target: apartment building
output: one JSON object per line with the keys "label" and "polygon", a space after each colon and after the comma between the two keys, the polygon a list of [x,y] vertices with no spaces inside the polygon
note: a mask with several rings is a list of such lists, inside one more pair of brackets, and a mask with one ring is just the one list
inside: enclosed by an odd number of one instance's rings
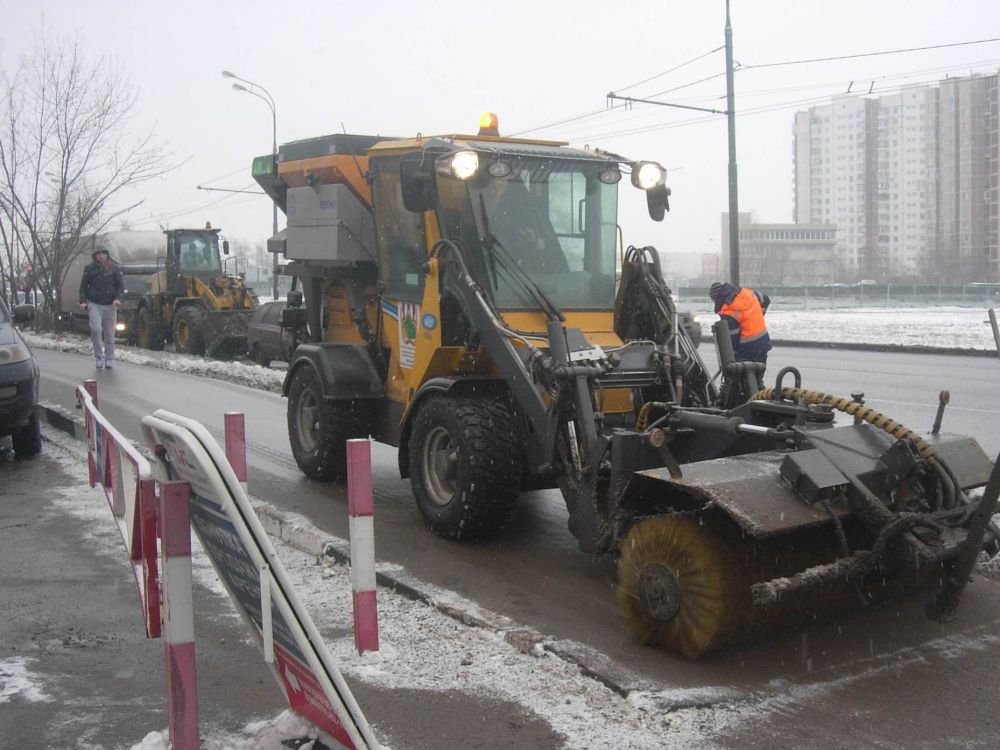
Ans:
{"label": "apartment building", "polygon": [[1000,281],[998,251],[1000,191],[998,184],[998,85],[1000,74],[946,79],[937,86],[917,85],[904,87],[897,93],[877,98],[864,96],[838,96],[827,104],[796,113],[794,125],[795,222],[837,224],[837,273],[842,279],[919,280],[958,283],[974,280]]}

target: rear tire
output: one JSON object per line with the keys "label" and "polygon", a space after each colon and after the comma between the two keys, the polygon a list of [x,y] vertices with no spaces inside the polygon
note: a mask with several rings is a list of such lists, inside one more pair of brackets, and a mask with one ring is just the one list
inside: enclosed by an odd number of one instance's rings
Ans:
{"label": "rear tire", "polygon": [[33,456],[39,454],[42,449],[42,442],[39,417],[37,413],[33,413],[28,424],[12,435],[12,441],[15,454],[19,457]]}
{"label": "rear tire", "polygon": [[345,479],[347,474],[346,439],[367,437],[370,433],[368,405],[363,401],[335,401],[324,398],[320,378],[311,366],[303,366],[294,373],[289,389],[287,419],[290,446],[297,464],[305,475],[316,480],[332,481]]}
{"label": "rear tire", "polygon": [[519,492],[523,470],[522,449],[510,410],[504,402],[496,399],[480,399],[433,396],[420,406],[413,425],[409,453],[411,484],[419,509],[434,531],[442,536],[455,539],[472,539],[497,531],[509,521]]}
{"label": "rear tire", "polygon": [[143,307],[138,314],[138,340],[140,345],[146,349],[156,351],[162,351],[164,347],[164,341],[163,334],[159,319],[155,318],[149,307]]}
{"label": "rear tire", "polygon": [[185,307],[175,312],[173,324],[173,336],[176,352],[201,356],[205,354],[206,348],[203,331],[204,313],[195,307]]}

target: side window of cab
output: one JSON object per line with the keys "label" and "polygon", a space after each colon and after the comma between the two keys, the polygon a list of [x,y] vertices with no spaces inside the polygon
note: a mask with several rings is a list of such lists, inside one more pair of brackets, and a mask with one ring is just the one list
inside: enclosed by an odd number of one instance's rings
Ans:
{"label": "side window of cab", "polygon": [[373,195],[378,251],[379,274],[385,285],[385,295],[390,298],[418,302],[422,300],[424,281],[422,268],[427,256],[422,214],[408,211],[403,204],[398,156],[372,159],[372,167],[374,174]]}

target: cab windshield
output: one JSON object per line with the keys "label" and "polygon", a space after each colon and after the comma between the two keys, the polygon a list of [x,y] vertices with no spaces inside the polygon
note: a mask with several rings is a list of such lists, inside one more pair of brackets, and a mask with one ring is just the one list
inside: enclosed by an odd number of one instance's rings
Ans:
{"label": "cab windshield", "polygon": [[180,267],[182,273],[202,273],[206,272],[221,273],[218,239],[217,234],[185,233],[178,238]]}
{"label": "cab windshield", "polygon": [[452,179],[439,180],[442,211],[442,228],[449,237],[460,239],[468,252],[471,269],[481,287],[489,290],[498,309],[538,309],[538,301],[515,279],[513,265],[519,267],[556,307],[562,310],[609,310],[613,308],[617,220],[617,184],[601,183],[597,174],[608,167],[607,161],[576,162],[559,159],[523,158],[512,162],[511,172],[503,177],[490,177],[484,163],[483,174],[468,182]]}

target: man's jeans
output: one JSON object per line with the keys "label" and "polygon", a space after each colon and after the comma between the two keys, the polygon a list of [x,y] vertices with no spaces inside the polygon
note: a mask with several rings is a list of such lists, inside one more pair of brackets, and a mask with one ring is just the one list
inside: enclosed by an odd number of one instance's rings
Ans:
{"label": "man's jeans", "polygon": [[92,302],[88,302],[89,323],[95,358],[112,360],[114,356],[115,330],[117,319],[117,308],[113,305],[103,305]]}

